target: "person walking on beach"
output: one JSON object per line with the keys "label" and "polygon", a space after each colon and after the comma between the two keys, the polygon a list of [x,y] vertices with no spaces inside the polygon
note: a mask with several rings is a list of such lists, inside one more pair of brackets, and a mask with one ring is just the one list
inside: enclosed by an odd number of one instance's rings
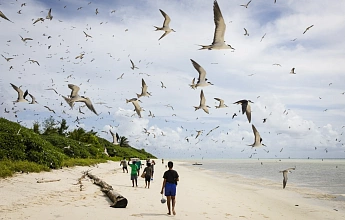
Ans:
{"label": "person walking on beach", "polygon": [[120,167],[122,164],[123,173],[125,173],[125,169],[126,170],[128,174],[127,163],[125,156],[121,162],[120,163]]}
{"label": "person walking on beach", "polygon": [[130,165],[130,161],[128,161],[128,164],[131,168],[131,175],[132,187],[134,187],[134,181],[137,188],[138,185],[137,184],[137,170],[138,168],[136,164],[136,161],[133,161]]}
{"label": "person walking on beach", "polygon": [[145,173],[145,188],[147,187],[149,190],[150,186],[150,182],[152,174],[152,168],[150,163],[147,163],[147,168],[146,166],[143,172]]}
{"label": "person walking on beach", "polygon": [[[160,193],[163,194],[163,190],[165,190],[165,195],[167,198],[168,215],[171,215],[171,210],[174,216],[175,214],[176,216],[175,208],[176,198],[175,200],[176,195],[176,191],[177,181],[179,181],[179,177],[178,173],[174,170],[173,169],[173,162],[169,160],[168,165],[169,170],[165,171],[163,177],[164,178],[161,191]],[[170,205],[172,202],[172,210]]]}

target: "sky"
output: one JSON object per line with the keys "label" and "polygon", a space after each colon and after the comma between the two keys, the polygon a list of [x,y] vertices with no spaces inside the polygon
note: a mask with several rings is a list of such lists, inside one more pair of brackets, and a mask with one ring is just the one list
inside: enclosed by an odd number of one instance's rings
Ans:
{"label": "sky", "polygon": [[[344,134],[345,128],[345,50],[345,28],[344,1],[335,1],[331,4],[321,0],[270,0],[253,0],[246,8],[240,5],[248,3],[243,0],[217,0],[226,24],[225,41],[236,49],[210,50],[199,50],[201,45],[212,44],[215,26],[213,18],[213,0],[172,1],[168,0],[136,1],[81,1],[54,0],[46,1],[30,0],[8,1],[0,0],[0,9],[12,22],[0,18],[0,54],[7,58],[14,58],[9,61],[0,56],[0,116],[31,128],[35,121],[42,122],[51,115],[57,120],[66,119],[70,129],[81,128],[97,131],[99,136],[111,141],[110,129],[122,136],[126,136],[133,147],[146,150],[160,158],[194,159],[241,158],[345,158]],[[80,87],[79,94],[90,98],[98,114],[94,114],[81,103],[75,103],[72,110],[62,97],[70,94],[69,83]],[[205,69],[207,79],[215,85],[193,89],[189,85],[198,75],[190,60],[194,60]],[[146,81],[151,97],[141,97],[142,119],[136,115],[132,103],[126,103],[126,99],[136,98],[136,93],[141,93],[141,79]],[[10,82],[36,97],[37,104],[13,103],[18,97]],[[163,10],[171,19],[170,25],[175,31],[158,40],[164,31],[155,31],[154,26],[162,27],[164,18],[158,9]],[[233,103],[243,99],[251,100],[252,122],[248,122],[246,115],[240,112],[241,106]],[[254,138],[251,124],[255,125],[266,147],[251,148]],[[194,107],[199,105],[201,88],[205,94],[206,104],[211,106],[207,115],[202,109],[195,111]],[[222,98],[228,107],[215,109],[218,102],[213,98]],[[51,7],[53,20],[46,19],[33,24],[37,18],[45,18]],[[139,69],[131,70],[130,58]],[[34,39],[23,42],[19,36]],[[40,65],[27,61],[30,59],[36,60]],[[244,28],[248,30],[249,36],[244,35]],[[204,131],[196,138],[197,130]],[[83,52],[83,59],[76,59]],[[289,74],[293,67],[296,74]],[[52,108],[55,114],[44,107]],[[93,37],[86,37],[83,31]],[[150,111],[156,117],[149,117]],[[48,88],[54,88],[59,94],[53,91]],[[150,134],[144,133],[144,127]],[[161,88],[162,81],[166,88]]]}

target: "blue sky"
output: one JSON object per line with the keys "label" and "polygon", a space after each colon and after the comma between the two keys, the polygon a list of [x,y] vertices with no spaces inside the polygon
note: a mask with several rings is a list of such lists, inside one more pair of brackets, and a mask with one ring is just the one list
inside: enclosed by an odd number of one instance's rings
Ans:
{"label": "blue sky", "polygon": [[[160,157],[181,158],[248,158],[288,158],[322,158],[345,157],[345,147],[343,141],[345,107],[344,48],[345,25],[343,11],[345,3],[340,1],[329,4],[323,1],[275,1],[253,0],[246,9],[239,5],[248,3],[242,0],[230,1],[218,0],[227,28],[224,40],[237,50],[200,51],[198,45],[207,45],[212,42],[214,29],[212,0],[193,1],[98,1],[39,1],[28,0],[23,8],[18,1],[1,2],[0,9],[13,23],[0,19],[0,27],[4,30],[0,37],[0,54],[15,58],[8,62],[0,57],[0,86],[1,107],[0,116],[30,127],[35,120],[41,121],[53,114],[42,106],[47,105],[57,112],[53,115],[57,120],[66,119],[71,128],[82,127],[88,130],[94,129],[104,138],[111,140],[109,129],[128,137],[133,147],[142,148]],[[68,82],[80,86],[80,94],[89,97],[100,115],[96,115],[84,108],[85,115],[78,113],[79,102],[71,110],[61,97],[46,88],[53,88],[63,95],[69,95]],[[194,60],[206,70],[208,80],[215,85],[203,88],[207,104],[211,106],[210,114],[193,108],[199,104],[200,89],[192,90],[188,84],[199,75],[189,60]],[[260,133],[267,148],[251,149],[248,145],[253,143],[254,135],[245,115],[239,114],[240,106],[231,104],[242,99],[252,99],[252,122]],[[141,91],[141,78],[146,81],[151,97],[142,97],[143,117],[133,116],[133,105],[125,101]],[[19,103],[12,105],[17,96],[10,83],[21,86],[35,96],[39,104]],[[170,27],[177,31],[158,41],[163,32],[154,30],[154,26],[161,26],[164,19],[158,9],[165,11],[171,18]],[[51,7],[53,19],[33,24],[33,20],[45,16]],[[229,107],[217,110],[215,97],[222,98]],[[21,41],[19,35],[34,38],[26,43]],[[130,58],[140,69],[131,70]],[[204,130],[201,136],[195,139],[196,130]],[[30,58],[37,60],[40,66],[26,61]],[[81,53],[85,53],[83,60],[74,59]],[[78,117],[84,117],[79,124],[72,122]],[[152,132],[149,136],[143,132],[143,127]],[[248,30],[250,36],[244,36],[244,27]],[[304,34],[304,30],[311,25],[315,25]],[[293,66],[297,74],[289,74]],[[155,114],[154,118],[148,117],[150,111]],[[220,127],[207,135],[210,129]],[[83,31],[93,37],[86,38]],[[161,80],[167,88],[161,88]],[[174,110],[164,105],[173,105]],[[123,79],[116,79],[124,73]],[[238,117],[230,118],[236,112]],[[267,118],[267,122],[263,124],[263,118]],[[5,114],[4,108],[11,111]]]}

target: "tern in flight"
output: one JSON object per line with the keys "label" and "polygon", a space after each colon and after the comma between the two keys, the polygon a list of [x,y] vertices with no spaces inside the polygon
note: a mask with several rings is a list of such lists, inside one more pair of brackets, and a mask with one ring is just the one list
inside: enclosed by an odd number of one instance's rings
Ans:
{"label": "tern in flight", "polygon": [[74,103],[75,101],[80,98],[79,94],[78,93],[80,89],[79,87],[73,84],[68,84],[68,86],[72,91],[71,90],[71,95],[68,97],[62,96],[65,100],[70,106],[72,109],[74,105]]}
{"label": "tern in flight", "polygon": [[224,105],[224,100],[223,100],[219,98],[213,98],[218,101],[219,101],[219,105],[214,107],[219,108],[223,108],[228,107],[225,103]]}
{"label": "tern in flight", "polygon": [[111,130],[109,130],[111,135],[112,135],[113,139],[113,143],[114,145],[118,145],[119,143],[120,138],[117,132],[116,133],[115,135]]}
{"label": "tern in flight", "polygon": [[290,74],[297,74],[295,72],[295,68],[292,68],[290,72]]}
{"label": "tern in flight", "polygon": [[286,186],[287,182],[288,179],[287,174],[292,172],[291,171],[291,170],[295,170],[295,168],[288,168],[288,169],[281,171],[278,172],[283,173],[283,190]]}
{"label": "tern in flight", "polygon": [[143,111],[143,108],[139,105],[139,101],[141,101],[136,98],[133,98],[129,100],[126,99],[126,103],[131,102],[132,102],[133,106],[134,104],[135,109],[134,109],[138,115],[140,119],[141,117],[141,111]]}
{"label": "tern in flight", "polygon": [[142,90],[141,94],[137,94],[138,99],[139,98],[143,96],[147,96],[148,97],[152,95],[148,92],[147,93],[147,88],[148,88],[143,78],[142,81]]}
{"label": "tern in flight", "polygon": [[[191,58],[191,61],[195,69],[198,71],[199,75],[198,81],[195,85],[195,88],[200,87],[204,87],[209,85],[213,85],[213,84],[207,81],[206,76],[206,71],[197,63],[193,60]],[[193,88],[192,85],[191,87]]]}
{"label": "tern in flight", "polygon": [[16,101],[13,102],[29,102],[25,99],[28,94],[28,93],[27,89],[24,94],[23,91],[18,87],[11,83],[10,83],[14,90],[15,89],[17,91],[18,95],[18,97]]}
{"label": "tern in flight", "polygon": [[239,5],[244,7],[247,8],[248,8],[248,6],[251,2],[251,0],[246,4],[244,5]]}
{"label": "tern in flight", "polygon": [[160,9],[159,9],[161,13],[165,19],[163,23],[163,27],[161,27],[153,26],[157,29],[155,31],[161,30],[166,32],[157,40],[163,39],[161,38],[165,37],[168,34],[173,31],[173,32],[177,32],[176,31],[170,28],[169,25],[169,24],[171,20],[169,16],[163,11]]}
{"label": "tern in flight", "polygon": [[315,25],[310,25],[312,26],[307,27],[303,33],[304,34],[311,28]]}
{"label": "tern in flight", "polygon": [[205,104],[206,100],[204,95],[203,90],[201,90],[200,97],[200,102],[199,106],[195,107],[197,106],[194,106],[195,110],[195,111],[199,109],[203,109],[208,115],[209,113],[208,107],[209,108],[211,107],[209,106],[208,106]]}
{"label": "tern in flight", "polygon": [[241,104],[242,106],[242,114],[246,113],[247,118],[250,124],[251,120],[251,108],[249,102],[252,103],[254,103],[250,100],[241,100],[239,101],[238,101],[232,104]]}
{"label": "tern in flight", "polygon": [[46,15],[46,19],[52,20],[53,16],[51,14],[51,10],[52,10],[50,7],[47,17]]}
{"label": "tern in flight", "polygon": [[262,139],[259,133],[253,124],[252,125],[252,129],[255,137],[254,139],[254,143],[250,145],[247,146],[257,147],[266,146],[266,145],[261,143],[262,141]]}
{"label": "tern in flight", "polygon": [[205,49],[212,50],[218,49],[216,50],[223,49],[235,49],[230,45],[226,44],[224,40],[224,36],[226,29],[226,25],[221,12],[218,4],[216,0],[214,2],[213,10],[214,12],[214,20],[215,26],[214,37],[213,41],[211,45],[198,45],[202,47],[199,50]]}
{"label": "tern in flight", "polygon": [[131,64],[132,64],[131,68],[132,70],[136,69],[140,69],[139,68],[135,66],[132,60],[130,59]]}

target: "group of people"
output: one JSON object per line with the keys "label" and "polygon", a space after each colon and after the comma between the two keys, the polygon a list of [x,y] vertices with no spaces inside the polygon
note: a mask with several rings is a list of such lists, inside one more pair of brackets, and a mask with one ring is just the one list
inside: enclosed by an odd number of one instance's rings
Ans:
{"label": "group of people", "polygon": [[[168,170],[164,172],[163,179],[162,187],[160,193],[165,195],[167,198],[168,216],[172,213],[176,216],[175,208],[176,198],[175,200],[177,183],[179,180],[179,176],[177,172],[173,168],[173,162],[169,160],[168,165]],[[137,186],[137,179],[140,173],[140,169],[142,168],[141,160],[129,160],[128,163],[124,157],[120,164],[120,167],[122,164],[123,171],[125,174],[125,170],[128,173],[127,165],[131,167],[131,172],[130,174],[132,183],[132,187]],[[146,159],[146,166],[143,171],[142,175],[145,179],[145,188],[150,188],[150,182],[153,178],[155,162],[154,160]],[[162,158],[162,164],[164,164],[164,160]]]}

